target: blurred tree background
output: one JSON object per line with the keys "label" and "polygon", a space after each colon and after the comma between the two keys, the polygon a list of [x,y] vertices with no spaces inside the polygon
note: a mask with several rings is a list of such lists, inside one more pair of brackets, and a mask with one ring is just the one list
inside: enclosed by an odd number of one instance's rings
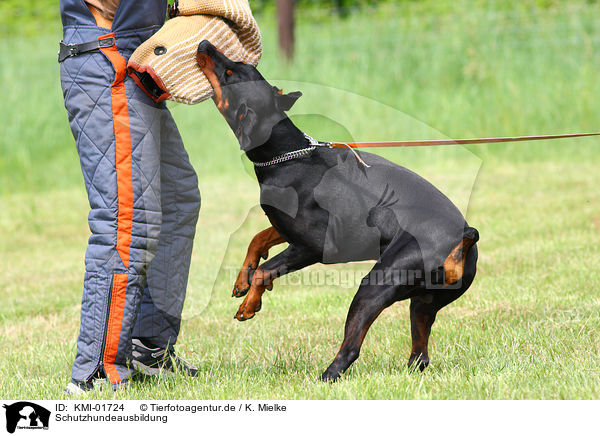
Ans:
{"label": "blurred tree background", "polygon": [[[381,6],[393,4],[400,7],[406,7],[406,14],[431,13],[444,13],[453,7],[453,1],[437,0],[295,0],[296,14],[297,21],[307,20],[311,21],[320,20],[326,20],[332,17],[344,18],[354,14],[360,13],[366,9],[375,10]],[[47,31],[48,22],[56,22],[60,19],[59,15],[58,0],[0,0],[0,36],[14,36],[16,32],[21,35],[36,35]],[[507,0],[501,1],[479,0],[472,0],[473,6],[479,8],[485,7],[488,3],[494,10],[505,9],[550,9],[554,7],[559,7],[572,2],[565,0]],[[250,0],[250,4],[255,14],[263,19],[267,16],[275,17],[275,0]],[[585,0],[577,2],[598,3],[599,0]],[[169,0],[171,4],[175,0]]]}

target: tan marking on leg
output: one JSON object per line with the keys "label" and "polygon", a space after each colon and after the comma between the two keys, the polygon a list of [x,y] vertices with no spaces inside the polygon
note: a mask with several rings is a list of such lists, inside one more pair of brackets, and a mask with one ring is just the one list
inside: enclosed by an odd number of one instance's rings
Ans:
{"label": "tan marking on leg", "polygon": [[233,295],[237,297],[236,292],[242,291],[247,289],[249,285],[249,268],[254,269],[258,268],[260,257],[267,258],[269,250],[273,246],[286,242],[273,227],[269,228],[264,230],[255,235],[248,247],[247,254],[237,278],[234,287]]}
{"label": "tan marking on leg", "polygon": [[235,317],[240,321],[247,320],[255,316],[257,310],[261,304],[261,299],[266,289],[272,289],[273,286],[270,272],[266,272],[260,269],[255,272],[249,291],[237,312]]}

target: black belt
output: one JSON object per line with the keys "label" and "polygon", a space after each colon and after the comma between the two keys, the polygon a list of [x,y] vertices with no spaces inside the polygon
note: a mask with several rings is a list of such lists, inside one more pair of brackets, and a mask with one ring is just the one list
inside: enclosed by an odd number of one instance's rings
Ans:
{"label": "black belt", "polygon": [[66,44],[62,41],[60,41],[60,46],[58,56],[58,62],[61,63],[66,59],[70,57],[77,56],[84,53],[110,47],[115,44],[115,38],[105,38],[101,39],[92,41],[78,44]]}

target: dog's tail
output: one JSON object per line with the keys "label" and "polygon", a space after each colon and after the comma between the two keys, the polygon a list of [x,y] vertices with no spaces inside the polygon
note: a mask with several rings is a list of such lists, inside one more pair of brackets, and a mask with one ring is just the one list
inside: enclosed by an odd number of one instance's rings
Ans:
{"label": "dog's tail", "polygon": [[479,239],[479,232],[475,228],[466,226],[463,232],[463,238],[451,252],[446,259],[443,266],[445,275],[445,285],[452,285],[458,282],[463,277],[466,256],[469,250]]}
{"label": "dog's tail", "polygon": [[471,240],[472,242],[469,247],[479,241],[479,233],[477,229],[475,228],[466,226],[464,230],[463,237],[464,238]]}

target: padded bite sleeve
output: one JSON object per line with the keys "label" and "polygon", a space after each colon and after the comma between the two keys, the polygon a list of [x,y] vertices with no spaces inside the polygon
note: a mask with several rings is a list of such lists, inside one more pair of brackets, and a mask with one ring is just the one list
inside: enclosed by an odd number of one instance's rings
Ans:
{"label": "padded bite sleeve", "polygon": [[213,90],[196,62],[196,51],[199,43],[203,40],[208,40],[232,60],[245,62],[254,65],[258,63],[262,53],[260,32],[251,12],[248,0],[180,0],[178,4],[178,15],[170,20],[156,33],[136,49],[128,62],[128,72],[140,87],[156,102],[168,99],[188,104],[196,104],[212,96]]}

